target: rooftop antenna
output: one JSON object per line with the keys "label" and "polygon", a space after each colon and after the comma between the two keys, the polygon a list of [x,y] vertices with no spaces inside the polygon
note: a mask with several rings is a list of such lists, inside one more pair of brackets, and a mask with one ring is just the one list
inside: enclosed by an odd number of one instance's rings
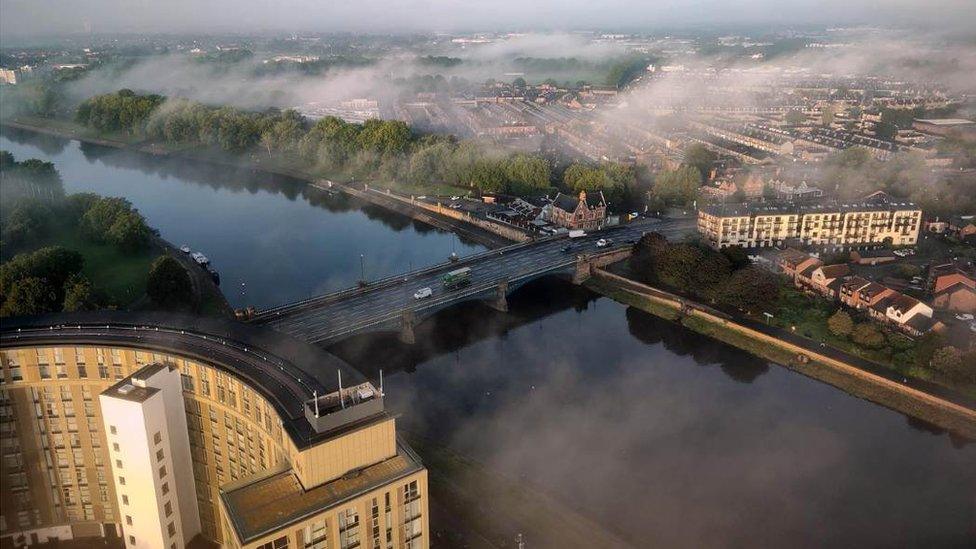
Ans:
{"label": "rooftop antenna", "polygon": [[317,391],[313,391],[313,396],[315,413],[315,417],[319,419],[319,405],[317,395]]}
{"label": "rooftop antenna", "polygon": [[385,396],[383,386],[384,388],[383,379],[383,372],[381,368],[379,371],[380,391],[380,393],[381,397]]}
{"label": "rooftop antenna", "polygon": [[341,374],[341,370],[337,370],[338,378],[338,384],[339,390],[338,390],[340,401],[340,403],[343,410],[345,408],[344,404],[344,400],[342,391]]}

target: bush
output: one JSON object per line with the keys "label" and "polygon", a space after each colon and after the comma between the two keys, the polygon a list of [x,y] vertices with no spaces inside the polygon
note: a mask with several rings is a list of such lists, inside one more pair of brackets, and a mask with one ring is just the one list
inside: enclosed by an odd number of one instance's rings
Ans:
{"label": "bush", "polygon": [[827,321],[830,332],[835,335],[841,337],[846,337],[850,335],[854,327],[853,321],[848,313],[842,310],[838,310]]}
{"label": "bush", "polygon": [[933,354],[930,364],[931,368],[947,379],[954,381],[965,381],[967,377],[967,372],[965,372],[963,367],[962,352],[958,349],[952,346],[945,346],[936,350]]}
{"label": "bush", "polygon": [[854,342],[863,347],[869,349],[878,349],[884,346],[885,340],[883,333],[870,322],[867,322],[856,325],[851,332],[851,338]]}

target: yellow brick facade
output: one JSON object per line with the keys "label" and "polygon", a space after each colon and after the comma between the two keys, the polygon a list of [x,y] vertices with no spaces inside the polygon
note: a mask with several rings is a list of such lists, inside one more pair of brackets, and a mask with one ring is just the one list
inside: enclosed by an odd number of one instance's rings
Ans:
{"label": "yellow brick facade", "polygon": [[[352,468],[396,452],[394,419],[300,451],[285,431],[276,409],[262,396],[239,378],[212,366],[172,354],[117,347],[63,345],[59,346],[3,348],[0,352],[2,375],[0,382],[0,484],[0,537],[59,526],[70,528],[75,537],[100,535],[106,528],[123,527],[116,504],[108,444],[103,430],[98,394],[148,363],[161,362],[175,364],[183,375],[184,400],[203,536],[216,544],[233,537],[222,529],[226,520],[221,517],[220,486],[272,469],[296,465],[295,473],[311,485],[342,474]],[[391,497],[392,544],[386,544],[386,515],[379,548],[427,547],[426,470],[343,505],[342,510],[355,508],[361,521],[363,547],[375,547],[365,521],[372,518],[372,499],[381,498]],[[404,484],[417,482],[417,517],[402,515]],[[308,546],[341,548],[332,542],[338,540],[338,511],[333,509],[322,516],[329,521],[330,544]],[[286,547],[307,547],[297,536],[302,524],[283,532],[291,542]],[[416,518],[419,536],[405,536],[406,528],[413,528]]]}

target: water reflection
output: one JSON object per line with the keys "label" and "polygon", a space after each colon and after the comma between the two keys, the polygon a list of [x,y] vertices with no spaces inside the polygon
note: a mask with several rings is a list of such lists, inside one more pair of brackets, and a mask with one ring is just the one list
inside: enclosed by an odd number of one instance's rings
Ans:
{"label": "water reflection", "polygon": [[445,261],[452,252],[463,256],[483,250],[483,246],[341,194],[314,189],[297,179],[193,160],[160,157],[71,141],[57,150],[42,151],[43,138],[24,136],[22,131],[9,139],[4,131],[0,146],[11,151],[17,159],[36,158],[54,162],[63,176],[66,192],[88,192],[128,198],[170,242],[205,252],[221,275],[223,291],[232,305],[267,307],[355,285],[363,273],[371,280]]}
{"label": "water reflection", "polygon": [[651,345],[660,343],[667,349],[680,356],[691,356],[698,365],[706,366],[717,365],[733,380],[744,383],[751,383],[769,370],[769,364],[766,360],[731,346],[721,346],[712,344],[713,340],[674,323],[629,306],[626,311],[629,332],[638,340]]}
{"label": "water reflection", "polygon": [[638,546],[725,547],[764,546],[965,546],[973,541],[976,446],[965,446],[904,416],[658,319],[550,279],[524,289],[509,302],[514,320],[471,306],[441,313],[430,320],[426,339],[415,350],[390,343],[390,338],[360,338],[351,358],[385,370],[406,363],[407,371],[385,376],[389,407],[402,414],[400,425],[548,493]]}
{"label": "water reflection", "polygon": [[71,142],[70,140],[51,135],[38,133],[4,126],[0,130],[0,134],[11,141],[19,144],[32,146],[49,155],[54,155],[62,153]]}

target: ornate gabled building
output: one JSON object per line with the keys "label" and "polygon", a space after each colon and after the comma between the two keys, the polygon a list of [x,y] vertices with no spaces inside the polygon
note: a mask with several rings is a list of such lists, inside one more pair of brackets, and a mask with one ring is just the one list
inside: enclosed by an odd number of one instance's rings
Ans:
{"label": "ornate gabled building", "polygon": [[606,222],[607,212],[607,204],[602,191],[591,192],[581,191],[578,196],[569,195],[561,193],[557,194],[552,204],[551,221],[556,225],[573,230],[577,229],[592,230],[600,228]]}

